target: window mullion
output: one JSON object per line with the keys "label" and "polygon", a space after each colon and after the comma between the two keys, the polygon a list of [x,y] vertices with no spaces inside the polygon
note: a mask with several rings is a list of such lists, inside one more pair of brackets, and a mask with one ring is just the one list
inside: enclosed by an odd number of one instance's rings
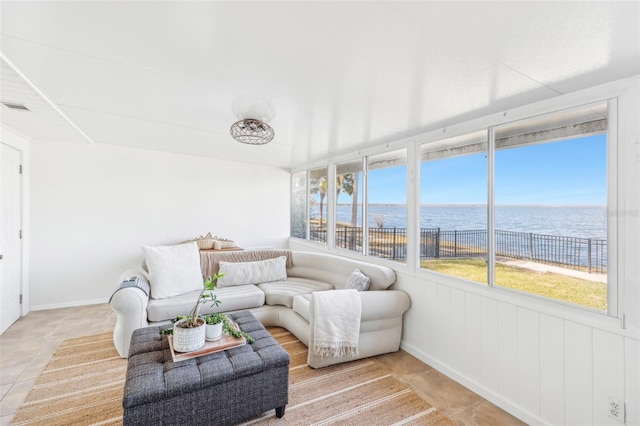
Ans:
{"label": "window mullion", "polygon": [[[623,299],[623,288],[618,288],[617,280],[618,272],[618,266],[617,259],[619,259],[618,252],[618,220],[616,215],[607,214],[607,315],[614,317],[622,317],[622,312],[619,312],[619,305]],[[622,211],[618,203],[618,189],[622,182],[618,180],[618,174],[621,168],[618,167],[617,135],[618,127],[618,103],[617,99],[610,99],[607,106],[608,114],[607,149],[607,205],[609,208],[613,207],[618,211]]]}
{"label": "window mullion", "polygon": [[420,268],[419,243],[420,228],[419,217],[420,202],[419,183],[419,162],[420,154],[419,145],[412,142],[407,146],[407,207],[406,212],[407,216],[406,227],[406,254],[407,267],[409,271],[414,271]]}
{"label": "window mullion", "polygon": [[495,149],[495,129],[489,126],[488,131],[487,162],[487,182],[488,186],[487,191],[487,240],[488,286],[495,286],[495,225]]}
{"label": "window mullion", "polygon": [[310,210],[309,205],[310,201],[309,192],[309,169],[305,173],[305,199],[304,203],[305,207],[305,238],[308,242],[310,239]]}
{"label": "window mullion", "polygon": [[368,157],[364,156],[362,159],[363,180],[362,185],[363,189],[362,198],[362,223],[363,241],[363,245],[362,249],[364,254],[368,256],[369,254],[368,215],[368,180]]}
{"label": "window mullion", "polygon": [[330,249],[335,249],[335,226],[336,222],[335,218],[336,206],[336,172],[335,163],[331,163],[328,168],[327,173],[327,215],[326,219],[327,223],[326,227],[327,231],[327,244]]}

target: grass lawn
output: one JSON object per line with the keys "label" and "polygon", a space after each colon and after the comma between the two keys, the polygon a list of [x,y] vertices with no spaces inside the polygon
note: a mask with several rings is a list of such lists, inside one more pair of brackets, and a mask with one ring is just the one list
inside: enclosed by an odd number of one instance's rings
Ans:
{"label": "grass lawn", "polygon": [[[526,269],[508,266],[496,263],[496,285],[522,291],[605,311],[607,298],[607,289],[605,284],[562,275],[549,272],[539,272]],[[439,260],[425,260],[421,261],[421,267],[431,270],[481,283],[487,284],[487,263],[481,259],[441,259]]]}

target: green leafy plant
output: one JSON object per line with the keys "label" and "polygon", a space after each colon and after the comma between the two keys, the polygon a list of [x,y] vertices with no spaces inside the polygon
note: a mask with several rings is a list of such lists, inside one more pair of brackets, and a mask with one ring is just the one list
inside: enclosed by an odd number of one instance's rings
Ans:
{"label": "green leafy plant", "polygon": [[[240,330],[237,326],[234,326],[232,322],[227,315],[220,313],[213,313],[202,317],[207,324],[215,324],[223,321],[223,331],[232,336],[236,338],[245,338],[248,343],[252,343],[256,340],[249,334]],[[163,335],[173,335],[173,328],[168,328],[161,331]],[[179,316],[172,320],[172,322],[176,322],[182,319],[186,319],[186,316]]]}
{"label": "green leafy plant", "polygon": [[213,292],[215,290],[218,279],[225,275],[224,273],[220,273],[206,278],[203,283],[203,287],[194,306],[191,310],[185,317],[185,321],[176,325],[182,328],[191,328],[198,327],[200,325],[200,306],[208,300],[212,302],[212,306],[217,306],[221,303]]}
{"label": "green leafy plant", "polygon": [[204,317],[205,320],[207,324],[212,325],[221,323],[228,320],[227,315],[217,312],[219,313],[212,313],[205,316]]}
{"label": "green leafy plant", "polygon": [[240,338],[244,337],[248,343],[253,343],[254,341],[253,337],[249,334],[240,330],[239,328],[234,327],[228,317],[224,321],[223,330],[230,335],[236,338]]}
{"label": "green leafy plant", "polygon": [[[241,330],[235,326],[233,324],[226,314],[220,313],[212,313],[204,316],[200,316],[200,306],[209,299],[212,303],[212,306],[217,306],[221,303],[213,292],[216,288],[217,280],[222,277],[225,273],[219,273],[206,279],[203,284],[203,288],[200,293],[195,305],[188,315],[182,316],[178,316],[171,321],[175,323],[181,320],[186,320],[176,325],[183,328],[189,328],[198,327],[200,319],[205,321],[206,324],[215,324],[223,322],[223,330],[228,334],[236,338],[245,338],[248,343],[253,343],[254,339],[251,335]],[[162,334],[167,335],[173,334],[173,328],[163,329]]]}

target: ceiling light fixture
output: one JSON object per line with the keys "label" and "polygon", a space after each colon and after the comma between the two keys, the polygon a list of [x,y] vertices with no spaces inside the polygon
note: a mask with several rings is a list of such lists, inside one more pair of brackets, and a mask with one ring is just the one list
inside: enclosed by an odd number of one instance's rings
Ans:
{"label": "ceiling light fixture", "polygon": [[257,145],[262,145],[268,143],[273,139],[275,134],[273,129],[269,125],[262,121],[257,119],[245,118],[233,124],[230,129],[231,136],[238,141],[246,144]]}

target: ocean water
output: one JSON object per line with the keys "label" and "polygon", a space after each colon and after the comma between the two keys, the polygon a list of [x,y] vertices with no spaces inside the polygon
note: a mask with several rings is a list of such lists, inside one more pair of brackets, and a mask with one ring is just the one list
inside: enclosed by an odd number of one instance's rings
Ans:
{"label": "ocean water", "polygon": [[[528,232],[547,235],[605,239],[607,235],[607,211],[605,206],[587,207],[575,206],[496,206],[496,229],[505,231]],[[485,206],[447,205],[424,205],[420,211],[420,228],[439,228],[443,230],[470,230],[487,229],[487,210]],[[368,210],[369,226],[376,227],[376,220],[383,222],[383,228],[406,228],[406,207],[402,205],[370,205]],[[338,222],[351,223],[351,205],[338,205],[336,218]],[[318,217],[318,207],[312,206],[311,217]],[[358,226],[362,225],[361,217],[358,217]]]}

